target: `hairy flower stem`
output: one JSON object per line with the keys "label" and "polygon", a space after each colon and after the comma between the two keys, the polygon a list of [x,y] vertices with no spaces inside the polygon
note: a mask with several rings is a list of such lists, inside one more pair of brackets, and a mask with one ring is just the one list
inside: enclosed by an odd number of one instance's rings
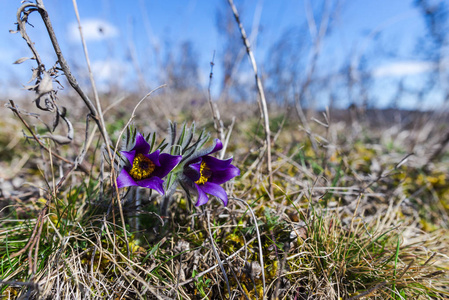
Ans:
{"label": "hairy flower stem", "polygon": [[167,217],[168,215],[168,210],[169,204],[170,204],[172,199],[172,195],[169,195],[167,194],[162,197],[160,207],[160,215],[163,217]]}

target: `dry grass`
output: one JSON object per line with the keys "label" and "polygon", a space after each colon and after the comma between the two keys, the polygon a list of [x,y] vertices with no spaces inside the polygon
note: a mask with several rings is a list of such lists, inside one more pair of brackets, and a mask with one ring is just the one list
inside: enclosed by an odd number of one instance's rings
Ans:
{"label": "dry grass", "polygon": [[[127,248],[116,205],[112,205],[113,191],[106,178],[101,182],[99,176],[101,161],[99,146],[90,148],[86,160],[91,172],[87,174],[76,170],[57,193],[53,191],[65,164],[50,160],[48,154],[33,150],[34,143],[15,142],[15,134],[2,136],[3,145],[14,142],[16,151],[8,161],[4,170],[13,170],[26,152],[30,156],[13,178],[4,177],[3,185],[20,176],[27,182],[1,198],[2,296],[21,299],[96,299],[109,298],[246,299],[264,298],[295,299],[361,299],[365,297],[380,299],[443,299],[449,295],[447,270],[449,266],[447,220],[449,189],[446,157],[423,165],[427,158],[418,153],[430,153],[431,145],[437,138],[441,124],[426,123],[432,128],[412,129],[406,136],[399,123],[384,130],[366,123],[350,124],[339,122],[313,125],[313,136],[319,147],[315,150],[295,119],[272,116],[273,138],[274,199],[270,199],[264,164],[259,154],[263,131],[257,119],[235,113],[230,106],[228,116],[236,115],[236,121],[228,150],[243,175],[227,185],[228,194],[247,203],[257,218],[257,228],[250,210],[238,200],[231,200],[226,208],[215,200],[196,210],[182,192],[176,193],[166,226],[161,226],[161,219],[157,214],[158,198],[140,190],[142,205],[137,208],[127,204],[123,207],[130,253]],[[107,120],[112,138],[117,137],[127,117],[123,110],[112,110]],[[165,115],[141,128],[145,132],[162,129]],[[212,118],[199,117],[194,114],[179,119],[195,120],[212,130]],[[36,228],[39,233],[36,243],[21,255],[13,255],[24,248]],[[46,143],[54,151],[66,155],[77,149]],[[14,119],[8,118],[9,126],[21,127]],[[93,145],[99,145],[100,136],[95,136]],[[79,148],[83,141],[73,141]],[[411,135],[420,141],[410,140]]]}

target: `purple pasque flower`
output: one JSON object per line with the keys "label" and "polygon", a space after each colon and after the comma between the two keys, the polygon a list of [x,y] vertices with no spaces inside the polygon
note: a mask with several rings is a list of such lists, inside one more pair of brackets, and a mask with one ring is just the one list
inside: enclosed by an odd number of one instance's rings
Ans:
{"label": "purple pasque flower", "polygon": [[117,178],[117,184],[118,188],[133,186],[139,186],[156,190],[159,194],[164,195],[163,182],[162,178],[166,176],[180,161],[182,157],[163,153],[158,150],[149,154],[150,146],[141,134],[137,132],[135,146],[129,151],[121,151],[121,154],[129,161],[130,165],[123,168]]}
{"label": "purple pasque flower", "polygon": [[221,160],[209,155],[220,150],[223,148],[222,142],[216,138],[214,146],[199,156],[186,163],[183,173],[184,177],[190,181],[190,186],[195,186],[198,194],[198,199],[195,206],[199,206],[207,203],[209,199],[207,195],[208,194],[215,196],[221,199],[226,207],[228,202],[228,198],[225,190],[220,185],[241,174],[238,168],[231,164],[232,158],[225,160]]}

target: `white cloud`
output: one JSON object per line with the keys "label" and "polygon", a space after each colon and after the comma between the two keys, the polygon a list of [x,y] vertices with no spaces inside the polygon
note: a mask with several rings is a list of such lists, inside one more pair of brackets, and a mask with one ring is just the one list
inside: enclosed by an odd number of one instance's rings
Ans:
{"label": "white cloud", "polygon": [[[81,22],[83,34],[85,41],[98,41],[111,38],[118,36],[119,32],[118,28],[106,21],[99,19],[88,19]],[[78,23],[70,23],[68,31],[69,37],[71,41],[76,42],[80,41],[80,34],[78,26]]]}
{"label": "white cloud", "polygon": [[434,63],[423,61],[405,61],[401,62],[393,63],[376,68],[373,72],[373,77],[380,77],[399,76],[414,75],[424,73],[434,70],[436,67]]}
{"label": "white cloud", "polygon": [[113,86],[123,86],[129,78],[131,67],[127,64],[123,62],[116,60],[106,60],[104,61],[94,61],[91,66],[95,81],[96,81],[97,87],[100,91],[107,91]]}

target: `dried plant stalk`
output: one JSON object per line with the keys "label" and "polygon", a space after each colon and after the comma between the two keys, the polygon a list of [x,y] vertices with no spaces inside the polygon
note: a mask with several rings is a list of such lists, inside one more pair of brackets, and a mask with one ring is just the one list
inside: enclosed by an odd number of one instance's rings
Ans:
{"label": "dried plant stalk", "polygon": [[274,199],[273,186],[272,166],[271,161],[271,142],[268,110],[266,100],[262,83],[258,74],[257,64],[248,39],[244,28],[241,22],[237,9],[234,4],[232,0],[227,0],[233,12],[236,21],[239,27],[240,32],[255,75],[256,84],[259,95],[258,102],[261,115],[264,121],[265,138],[265,142],[267,145],[267,166],[269,177],[269,193],[271,198]]}

